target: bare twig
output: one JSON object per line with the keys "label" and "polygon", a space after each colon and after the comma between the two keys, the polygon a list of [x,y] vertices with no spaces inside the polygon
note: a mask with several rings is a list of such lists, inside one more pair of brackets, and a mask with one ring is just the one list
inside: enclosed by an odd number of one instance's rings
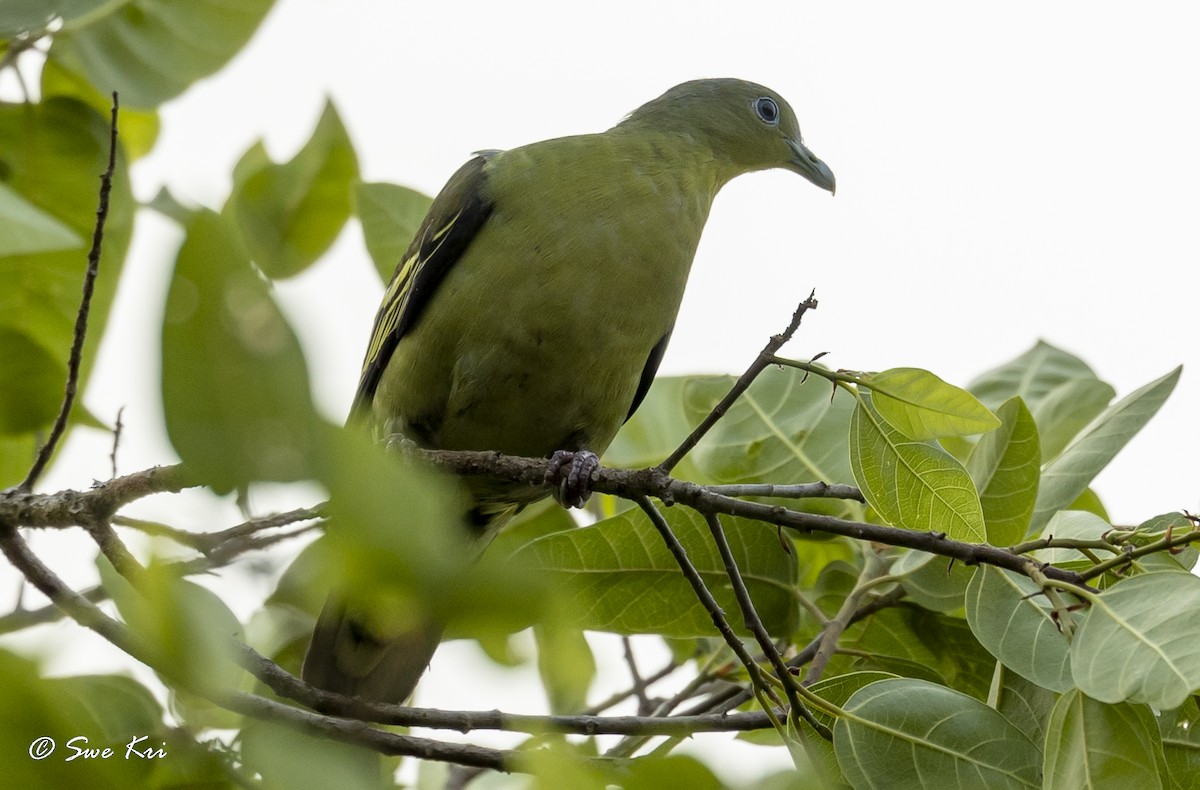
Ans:
{"label": "bare twig", "polygon": [[124,409],[124,405],[117,410],[113,432],[113,436],[112,449],[110,454],[111,468],[111,477],[115,479],[118,475],[117,456],[117,452],[123,429],[122,417]]}
{"label": "bare twig", "polygon": [[735,383],[731,389],[673,453],[657,467],[667,474],[684,458],[725,414],[732,405],[750,386],[757,377],[771,364],[775,353],[793,337],[799,326],[804,315],[808,310],[818,308],[814,290],[797,308],[787,328],[781,333],[772,337],[750,366]]}
{"label": "bare twig", "polygon": [[747,628],[754,634],[764,655],[772,665],[787,695],[794,723],[799,728],[798,720],[802,718],[824,737],[831,738],[827,727],[818,722],[799,698],[790,673],[773,641],[757,613],[747,587],[738,567],[718,516],[713,513],[706,513],[705,518],[725,567]]}
{"label": "bare twig", "polygon": [[707,486],[710,492],[732,497],[756,497],[796,499],[805,498],[832,498],[866,502],[858,487],[842,484],[829,484],[822,482],[783,485],[771,484],[736,484]]}
{"label": "bare twig", "polygon": [[62,405],[46,442],[40,450],[30,470],[18,487],[21,491],[30,491],[42,474],[65,430],[75,400],[91,303],[99,270],[104,230],[109,208],[109,199],[115,167],[118,129],[118,95],[114,90],[111,114],[110,143],[107,166],[100,178],[99,200],[91,250],[88,255],[81,302],[76,318],[73,341],[68,362],[68,373]]}

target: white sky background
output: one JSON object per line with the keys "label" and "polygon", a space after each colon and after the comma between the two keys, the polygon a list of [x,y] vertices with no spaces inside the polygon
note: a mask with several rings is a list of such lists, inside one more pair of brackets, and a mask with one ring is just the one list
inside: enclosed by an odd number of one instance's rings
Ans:
{"label": "white sky background", "polygon": [[[714,207],[662,373],[740,372],[811,288],[821,301],[787,351],[801,358],[828,350],[830,365],[864,370],[921,366],[958,385],[1045,339],[1084,358],[1123,395],[1183,362],[1186,374],[1163,410],[1095,483],[1116,520],[1131,523],[1174,508],[1200,509],[1197,308],[1200,111],[1198,105],[1200,7],[1180,2],[1138,5],[1094,2],[924,3],[673,2],[491,3],[281,0],[249,46],[229,67],[163,108],[159,145],[134,171],[136,194],[147,200],[165,183],[181,199],[218,207],[228,193],[232,163],[261,136],[277,161],[289,159],[311,132],[326,96],[332,96],[357,147],[364,179],[404,183],[432,194],[472,151],[603,129],[675,83],[703,76],[737,76],[771,85],[793,104],[810,147],[832,167],[839,184],[835,199],[785,171],[746,176],[727,187]],[[126,406],[120,462],[124,472],[172,460],[157,409],[157,324],[177,236],[168,223],[144,212],[106,347],[84,402],[106,420]],[[325,261],[279,291],[292,316],[301,314],[319,399],[334,420],[345,414],[380,293],[355,222]],[[108,437],[76,437],[77,467],[58,470],[43,488],[80,487],[108,475]],[[507,707],[503,700],[457,697],[436,666],[420,702],[461,707]],[[198,526],[228,526],[237,514],[197,510]]]}

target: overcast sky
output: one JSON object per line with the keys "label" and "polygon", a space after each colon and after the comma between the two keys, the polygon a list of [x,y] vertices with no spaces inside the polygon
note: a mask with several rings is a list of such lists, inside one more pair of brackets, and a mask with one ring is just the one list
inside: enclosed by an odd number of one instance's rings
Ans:
{"label": "overcast sky", "polygon": [[[627,112],[676,83],[701,76],[737,76],[770,85],[793,103],[809,145],[837,174],[836,198],[783,171],[743,177],[726,188],[714,208],[663,372],[739,372],[811,288],[821,301],[788,351],[799,358],[827,350],[830,365],[858,370],[918,365],[960,384],[1044,339],[1084,357],[1122,395],[1184,362],[1181,384],[1160,414],[1101,477],[1096,486],[1117,520],[1135,522],[1172,508],[1200,509],[1197,308],[1200,129],[1196,81],[1200,71],[1200,5],[1180,3],[1124,4],[1102,2],[914,3],[690,2],[494,3],[281,0],[247,49],[226,69],[163,108],[159,147],[135,169],[135,189],[146,200],[164,183],[183,199],[218,207],[228,192],[231,164],[259,136],[277,161],[290,158],[310,132],[326,97],[333,97],[356,145],[365,179],[398,182],[433,193],[472,151],[609,128]],[[124,471],[172,460],[160,441],[153,367],[159,312],[175,238],[167,223],[144,214],[128,272],[140,285],[123,290],[104,355],[85,402],[108,419],[124,404],[129,436],[121,451]],[[322,405],[339,420],[349,403],[380,290],[354,223],[318,268],[279,289],[290,310],[303,313]],[[57,475],[48,485],[80,486],[107,473],[107,445],[84,447],[94,466]]]}

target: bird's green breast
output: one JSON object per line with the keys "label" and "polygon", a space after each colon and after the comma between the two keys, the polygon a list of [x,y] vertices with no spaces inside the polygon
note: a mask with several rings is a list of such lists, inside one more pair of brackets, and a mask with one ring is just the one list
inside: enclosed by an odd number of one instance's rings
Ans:
{"label": "bird's green breast", "polygon": [[602,453],[626,417],[651,350],[671,330],[710,205],[725,176],[702,148],[685,138],[614,132],[546,141],[496,155],[485,168],[487,195],[493,206],[491,215],[440,285],[418,324],[399,342],[375,395],[376,416],[397,419],[393,425],[426,444],[449,449],[490,449],[535,457],[561,449],[587,448]]}

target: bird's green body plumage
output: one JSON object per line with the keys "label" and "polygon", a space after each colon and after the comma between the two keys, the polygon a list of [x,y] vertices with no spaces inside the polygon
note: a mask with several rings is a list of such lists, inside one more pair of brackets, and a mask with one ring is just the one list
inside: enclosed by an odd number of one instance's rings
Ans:
{"label": "bird's green body plumage", "polygon": [[[741,173],[773,167],[788,167],[832,192],[833,174],[803,146],[791,107],[767,88],[738,80],[703,80],[681,85],[637,110],[608,132],[547,140],[507,151],[482,153],[458,171],[435,200],[386,293],[369,346],[355,408],[381,435],[399,433],[428,448],[488,450],[523,456],[548,456],[558,450],[603,451],[646,393],[674,324],[690,268],[715,195],[726,182]],[[306,678],[331,690],[396,701],[408,694],[428,659],[429,633],[418,634],[407,653],[389,639],[361,638],[344,611],[326,609],[306,661]],[[472,481],[476,528],[491,526],[544,492],[534,488]]]}
{"label": "bird's green body plumage", "polygon": [[551,140],[495,155],[483,167],[485,193],[493,208],[489,218],[433,296],[423,318],[397,346],[375,392],[373,415],[425,445],[449,449],[493,449],[516,455],[543,456],[556,449],[605,449],[628,414],[650,352],[671,330],[710,205],[722,179],[712,159],[688,141],[648,135],[608,133]]}

